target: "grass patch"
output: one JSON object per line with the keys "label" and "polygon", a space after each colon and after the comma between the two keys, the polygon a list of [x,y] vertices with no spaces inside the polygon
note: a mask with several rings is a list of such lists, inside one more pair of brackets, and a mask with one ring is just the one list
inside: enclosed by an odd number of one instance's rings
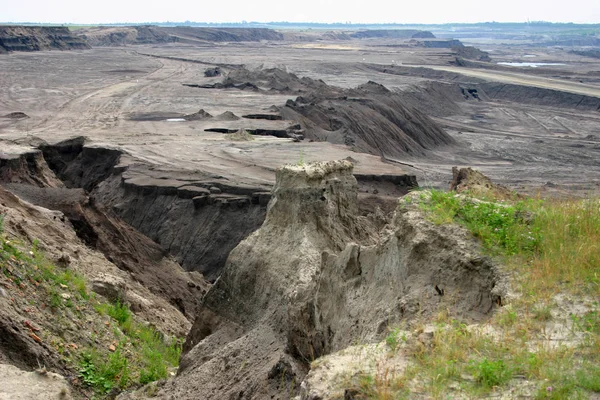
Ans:
{"label": "grass patch", "polygon": [[[513,255],[520,253],[530,253],[536,249],[540,240],[540,232],[538,227],[532,225],[528,219],[532,202],[519,201],[512,204],[491,202],[468,198],[449,192],[430,190],[428,200],[421,203],[421,207],[427,212],[431,220],[437,224],[445,224],[454,222],[462,224],[476,237],[480,239],[487,250],[495,254]],[[422,194],[424,201],[427,195]]]}
{"label": "grass patch", "polygon": [[[10,241],[0,235],[0,273],[6,281],[11,283],[14,290],[21,290],[36,294],[36,298],[30,301],[42,301],[41,308],[48,306],[56,319],[56,323],[59,327],[63,318],[83,318],[87,319],[90,315],[82,312],[96,312],[113,320],[117,328],[103,334],[103,345],[97,348],[82,348],[65,359],[78,372],[82,383],[91,388],[100,398],[114,388],[122,389],[166,378],[170,368],[178,366],[182,344],[182,339],[165,338],[163,334],[154,328],[137,321],[128,306],[122,302],[108,303],[90,295],[84,277],[69,268],[55,265],[46,258],[37,241],[28,246],[17,241]],[[64,350],[65,346],[64,342],[56,347],[60,355]],[[104,326],[99,317],[98,324]],[[109,349],[110,340],[113,344]]]}
{"label": "grass patch", "polygon": [[130,377],[130,372],[127,359],[124,355],[121,348],[117,348],[115,352],[111,353],[108,358],[94,350],[89,350],[84,352],[80,361],[79,375],[85,384],[94,388],[99,393],[106,393],[115,387],[123,389],[127,387]]}
{"label": "grass patch", "polygon": [[[397,330],[392,330],[385,340],[390,350],[402,352],[412,361],[402,377],[411,384],[411,389],[432,398],[447,398],[449,388],[472,398],[487,397],[489,392],[505,390],[510,381],[518,386],[525,380],[534,383],[533,392],[524,394],[539,399],[589,398],[590,393],[600,393],[600,317],[597,302],[589,311],[571,315],[556,308],[556,295],[567,296],[568,302],[583,295],[588,298],[600,295],[600,201],[595,199],[579,200],[558,200],[474,198],[464,195],[431,190],[415,194],[407,204],[416,202],[434,224],[458,223],[480,240],[484,252],[501,260],[514,277],[515,288],[520,295],[494,315],[490,322],[482,327],[472,327],[446,316],[435,319],[435,331],[430,343],[410,340],[407,347],[398,348]],[[544,339],[548,322],[564,324],[575,342],[550,344]],[[366,398],[396,398],[378,395],[385,392],[372,381],[364,381]],[[402,397],[401,389],[397,396]]]}
{"label": "grass patch", "polygon": [[[127,346],[130,354],[125,358],[128,362],[127,378],[129,383],[136,383],[145,384],[168,377],[169,367],[178,367],[182,345],[182,340],[177,339],[167,340],[162,333],[152,327],[135,321],[132,313],[126,305],[118,301],[112,304],[108,303],[100,303],[95,306],[97,312],[111,317],[117,324],[120,330],[116,335],[122,335],[117,352],[120,347]],[[120,385],[122,377],[118,374],[102,380],[89,380],[88,384],[98,392],[105,393],[106,387],[110,386],[109,390]],[[93,364],[101,371],[107,370],[106,361],[96,358]],[[84,354],[83,362],[87,361]],[[79,371],[83,375],[83,368]]]}
{"label": "grass patch", "polygon": [[512,377],[512,371],[503,360],[494,360],[490,361],[486,357],[482,361],[473,363],[473,367],[477,381],[481,386],[487,389],[502,385],[509,381]]}
{"label": "grass patch", "polygon": [[565,287],[579,293],[587,293],[600,294],[600,272],[597,268],[600,264],[600,201],[596,199],[580,200],[528,200],[510,201],[489,199],[481,200],[449,192],[433,190],[421,194],[421,208],[427,213],[430,220],[436,224],[457,223],[465,227],[476,237],[480,239],[486,251],[491,255],[504,257],[505,263],[509,266],[518,267],[518,271],[533,285],[527,285],[526,291],[540,295],[555,293]]}

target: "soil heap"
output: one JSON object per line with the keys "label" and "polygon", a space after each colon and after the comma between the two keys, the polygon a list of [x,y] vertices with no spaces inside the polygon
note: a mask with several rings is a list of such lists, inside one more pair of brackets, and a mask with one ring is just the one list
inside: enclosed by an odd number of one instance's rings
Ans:
{"label": "soil heap", "polygon": [[198,85],[187,85],[210,89],[235,89],[299,95],[295,100],[289,100],[284,107],[275,108],[282,119],[296,121],[301,129],[296,131],[308,139],[346,145],[356,151],[368,153],[388,158],[401,158],[407,156],[424,156],[427,150],[442,146],[455,144],[455,140],[422,111],[414,107],[406,98],[407,94],[393,92],[381,85],[371,81],[354,89],[344,89],[329,85],[322,81],[296,75],[277,68],[252,71],[244,68],[239,68],[231,71],[221,83]]}

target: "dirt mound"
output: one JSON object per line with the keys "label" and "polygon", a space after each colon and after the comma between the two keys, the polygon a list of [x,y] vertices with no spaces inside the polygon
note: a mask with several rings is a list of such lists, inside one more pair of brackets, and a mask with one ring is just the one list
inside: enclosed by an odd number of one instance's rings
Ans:
{"label": "dirt mound", "polygon": [[203,299],[203,309],[187,339],[179,373],[173,383],[165,385],[159,394],[183,399],[204,398],[286,399],[292,397],[294,388],[304,377],[311,360],[348,346],[356,340],[367,341],[383,336],[389,324],[418,315],[432,314],[441,306],[467,318],[480,318],[491,311],[499,294],[492,290],[498,278],[490,261],[477,255],[477,246],[461,228],[436,226],[426,222],[417,207],[399,207],[389,225],[380,232],[369,218],[358,217],[357,186],[350,162],[339,161],[301,166],[286,166],[278,170],[274,194],[263,226],[238,245],[230,254],[223,274]]}
{"label": "dirt mound", "polygon": [[491,59],[488,52],[483,51],[473,46],[460,46],[456,47],[452,47],[452,51],[459,57],[480,61],[488,62],[492,60]]}
{"label": "dirt mound", "polygon": [[215,67],[213,68],[207,68],[204,72],[204,76],[207,77],[213,77],[220,76],[222,72],[220,67]]}
{"label": "dirt mound", "polygon": [[133,27],[98,27],[81,29],[78,33],[92,46],[120,46],[134,44],[154,44],[176,42],[176,38],[165,32],[160,27],[152,26],[135,26]]}
{"label": "dirt mound", "polygon": [[346,145],[357,151],[393,158],[409,155],[425,155],[425,151],[439,146],[452,144],[456,142],[424,113],[416,109],[406,102],[403,94],[392,92],[383,86],[371,81],[354,89],[344,89],[328,85],[322,81],[296,75],[277,68],[251,71],[242,67],[230,72],[223,83],[200,86],[215,88],[250,88],[261,91],[294,94],[302,94],[295,101],[289,100],[285,107],[277,108],[269,114],[271,119],[281,118],[298,122],[302,137],[314,140]]}
{"label": "dirt mound", "polygon": [[478,88],[485,93],[490,98],[496,100],[511,101],[526,104],[530,104],[554,107],[558,108],[565,107],[569,108],[593,111],[600,111],[600,98],[562,91],[529,86],[488,82],[477,85]]}
{"label": "dirt mound", "polygon": [[225,112],[213,118],[218,121],[235,121],[240,119],[240,117],[236,116],[233,112],[229,111],[225,111]]}
{"label": "dirt mound", "polygon": [[69,29],[65,27],[47,27],[25,26],[0,26],[0,48],[4,53],[14,51],[30,51],[53,50],[76,50],[89,49],[90,45],[83,39],[71,33]]}
{"label": "dirt mound", "polygon": [[425,39],[413,39],[416,45],[428,48],[445,48],[449,49],[456,48],[464,46],[460,40],[454,39],[431,39],[427,38]]}
{"label": "dirt mound", "polygon": [[594,58],[600,58],[600,50],[595,50],[591,49],[593,50],[573,50],[568,53],[570,53],[582,56]]}
{"label": "dirt mound", "polygon": [[240,85],[249,83],[254,86],[263,90],[269,91],[289,93],[305,93],[317,90],[320,91],[327,91],[331,88],[321,80],[316,80],[306,77],[301,78],[294,74],[278,68],[273,68],[257,70],[249,70],[245,68],[240,68],[230,72],[222,84],[227,85]]}
{"label": "dirt mound", "polygon": [[390,30],[366,30],[357,32],[350,34],[350,37],[358,39],[379,38],[408,39],[419,38],[435,38],[435,35],[428,31],[415,30],[411,29],[394,29]]}
{"label": "dirt mound", "polygon": [[283,40],[283,35],[275,30],[264,28],[217,28],[195,27],[161,27],[160,29],[173,36],[179,38],[179,41],[185,42],[186,40],[216,42],[256,42],[264,40],[271,41],[279,41]]}
{"label": "dirt mound", "polygon": [[409,155],[425,155],[426,150],[440,146],[454,144],[454,140],[425,114],[407,104],[401,95],[391,92],[381,85],[371,82],[353,90],[344,91],[342,96],[326,97],[316,93],[306,97],[300,97],[293,101],[288,101],[282,112],[283,118],[300,121],[307,138],[345,144],[355,150],[389,158],[397,158]]}
{"label": "dirt mound", "polygon": [[211,119],[214,117],[212,115],[207,112],[203,109],[202,109],[197,112],[192,114],[184,115],[182,118],[189,121],[206,120]]}
{"label": "dirt mound", "polygon": [[344,32],[334,31],[327,31],[320,36],[324,40],[351,40],[352,36]]}
{"label": "dirt mound", "polygon": [[466,191],[474,195],[492,195],[496,198],[512,198],[516,194],[505,186],[493,183],[489,178],[480,172],[469,167],[463,168],[453,167],[452,170],[453,177],[449,189],[460,193]]}
{"label": "dirt mound", "polygon": [[26,114],[22,112],[13,112],[3,116],[3,118],[14,119],[21,119],[28,118],[30,117]]}

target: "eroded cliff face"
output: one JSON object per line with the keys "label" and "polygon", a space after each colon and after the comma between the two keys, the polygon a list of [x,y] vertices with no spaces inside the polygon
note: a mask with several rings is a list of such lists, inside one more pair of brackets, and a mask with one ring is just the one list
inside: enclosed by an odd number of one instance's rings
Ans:
{"label": "eroded cliff face", "polygon": [[231,252],[222,275],[203,298],[201,310],[187,339],[178,377],[164,387],[160,393],[178,398],[241,398],[254,399],[291,397],[308,371],[310,361],[358,342],[380,340],[389,324],[436,312],[442,307],[466,318],[481,319],[491,312],[501,296],[498,283],[501,279],[490,261],[480,256],[476,243],[459,227],[439,227],[426,222],[417,206],[400,205],[387,225],[379,231],[369,217],[358,217],[357,184],[352,172],[353,166],[347,160],[298,166],[285,166],[278,170],[276,184],[264,224]]}
{"label": "eroded cliff face", "polygon": [[29,51],[52,50],[81,50],[91,48],[89,44],[82,38],[72,34],[67,27],[47,27],[25,26],[0,26],[0,54],[13,51]]}

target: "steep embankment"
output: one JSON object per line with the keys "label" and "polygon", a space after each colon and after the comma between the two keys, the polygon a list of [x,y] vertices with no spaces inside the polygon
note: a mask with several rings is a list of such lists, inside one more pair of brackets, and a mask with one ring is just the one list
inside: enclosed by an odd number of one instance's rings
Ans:
{"label": "steep embankment", "polygon": [[283,40],[283,34],[270,29],[256,28],[215,28],[193,27],[165,27],[146,25],[142,26],[100,27],[82,29],[80,33],[84,39],[93,46],[117,46],[137,44],[157,44],[175,42],[189,43],[212,42],[237,42],[269,40]]}
{"label": "steep embankment", "polygon": [[0,54],[4,52],[19,51],[61,50],[74,50],[89,49],[90,45],[83,39],[71,33],[69,29],[65,27],[18,26],[0,26]]}
{"label": "steep embankment", "polygon": [[349,35],[350,37],[358,39],[381,38],[406,39],[415,39],[419,38],[423,39],[428,38],[435,39],[435,35],[428,31],[417,30],[413,29],[401,29],[379,30],[374,29],[372,30],[365,30],[356,32]]}
{"label": "steep embankment", "polygon": [[[200,272],[213,281],[218,277],[228,254],[243,238],[260,226],[263,220],[267,203],[270,197],[269,186],[250,186],[233,182],[223,177],[200,172],[180,171],[166,171],[137,162],[118,150],[98,147],[86,146],[84,138],[78,138],[43,147],[44,158],[62,181],[70,188],[83,188],[89,193],[92,203],[105,209],[160,245],[159,253],[172,255],[185,270]],[[180,302],[188,308],[188,299],[182,293]]]}
{"label": "steep embankment", "polygon": [[308,138],[329,141],[333,143],[343,143],[355,150],[389,158],[408,156],[424,156],[427,150],[441,146],[455,144],[454,140],[425,114],[405,102],[401,95],[391,92],[384,87],[372,81],[339,97],[327,97],[317,93],[306,96],[299,97],[294,101],[288,101],[282,111],[285,118],[300,121]]}
{"label": "steep embankment", "polygon": [[177,378],[161,390],[160,395],[186,399],[202,398],[209,399],[237,398],[242,399],[286,399],[293,397],[312,360],[358,341],[365,342],[385,335],[388,325],[420,315],[428,315],[443,307],[466,318],[480,318],[491,312],[500,299],[499,278],[494,267],[489,260],[478,255],[478,247],[464,230],[453,227],[435,226],[425,220],[417,208],[398,208],[386,227],[379,231],[370,219],[357,216],[357,183],[352,174],[352,166],[347,160],[303,166],[287,166],[278,170],[276,184],[264,224],[231,252],[222,275],[202,300],[202,310],[186,340],[185,351]]}
{"label": "steep embankment", "polygon": [[[508,71],[497,67],[493,69],[473,68],[466,68],[451,66],[416,67],[394,66],[387,66],[372,64],[366,67],[385,74],[414,76],[432,80],[423,86],[419,86],[411,90],[401,93],[405,100],[411,104],[423,104],[428,102],[428,109],[432,115],[438,116],[452,114],[457,110],[454,101],[460,101],[461,97],[466,100],[494,100],[509,101],[526,104],[575,109],[586,111],[600,111],[600,90],[592,85],[569,81],[562,79],[549,79],[548,77]],[[434,92],[436,97],[427,101],[427,96]]]}

